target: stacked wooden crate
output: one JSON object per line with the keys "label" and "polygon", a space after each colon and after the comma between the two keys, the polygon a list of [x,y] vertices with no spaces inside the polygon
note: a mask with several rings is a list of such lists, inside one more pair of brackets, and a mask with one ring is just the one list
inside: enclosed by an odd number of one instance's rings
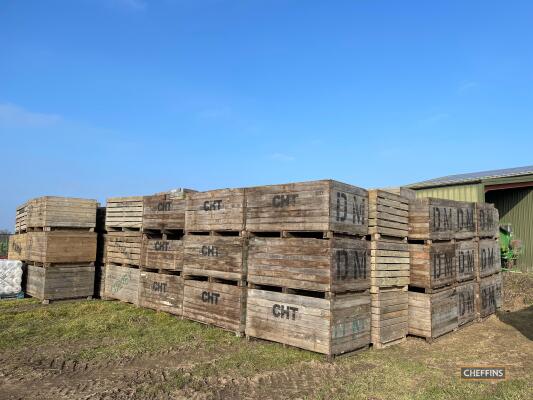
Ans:
{"label": "stacked wooden crate", "polygon": [[106,235],[105,242],[105,288],[104,293],[106,298],[119,300],[132,303],[137,305],[139,288],[142,234],[141,230],[143,217],[143,196],[133,196],[131,197],[119,197],[107,199],[105,222]]}
{"label": "stacked wooden crate", "polygon": [[245,231],[245,189],[222,189],[192,194],[188,197],[185,216],[186,234],[184,238],[183,262],[184,286],[183,315],[186,318],[225,329],[234,332],[239,336],[244,333],[246,304],[246,283],[247,239]]}
{"label": "stacked wooden crate", "polygon": [[369,190],[369,222],[371,265],[370,273],[371,280],[372,342],[374,347],[381,348],[400,343],[406,339],[408,328],[408,291],[410,263],[409,258],[409,246],[407,242],[409,199],[403,196],[383,190]]}
{"label": "stacked wooden crate", "polygon": [[142,224],[143,238],[141,252],[141,266],[139,290],[139,306],[167,312],[176,315],[182,315],[183,296],[183,255],[184,251],[183,240],[185,224],[186,197],[191,191],[182,189],[143,197],[143,217]]}
{"label": "stacked wooden crate", "polygon": [[[498,302],[498,294],[501,290],[501,278],[498,283],[500,267],[499,246],[496,234],[498,227],[497,210],[491,205],[483,203],[473,203],[428,198],[412,201],[410,211],[410,233],[411,280],[409,292],[409,334],[425,337],[429,341],[477,320],[478,316],[493,312]],[[484,304],[492,304],[485,311],[481,311],[480,291],[481,286],[486,287],[485,293],[487,298]],[[489,209],[492,214],[492,230],[486,227],[488,222],[483,220]],[[492,276],[483,282],[484,276]]]}
{"label": "stacked wooden crate", "polygon": [[492,204],[476,204],[476,214],[478,245],[478,260],[476,264],[475,274],[478,285],[478,293],[477,310],[480,318],[484,318],[496,312],[502,303],[502,287],[501,264],[499,237],[499,216],[498,211]]}
{"label": "stacked wooden crate", "polygon": [[[16,231],[23,232],[25,227],[26,233],[15,234],[9,250],[16,254],[10,257],[23,260],[27,264],[26,285],[26,293],[42,300],[46,303],[52,300],[92,297],[94,288],[94,263],[96,259],[96,235],[95,231],[97,202],[93,200],[47,196],[30,200],[22,207],[17,208]],[[24,213],[19,212],[24,208]]]}
{"label": "stacked wooden crate", "polygon": [[368,193],[363,189],[333,181],[320,181],[250,188],[246,190],[246,227],[250,236],[248,255],[248,284],[246,330],[247,336],[260,338],[290,345],[326,354],[332,356],[368,347],[370,340],[370,282],[367,235],[368,231]]}

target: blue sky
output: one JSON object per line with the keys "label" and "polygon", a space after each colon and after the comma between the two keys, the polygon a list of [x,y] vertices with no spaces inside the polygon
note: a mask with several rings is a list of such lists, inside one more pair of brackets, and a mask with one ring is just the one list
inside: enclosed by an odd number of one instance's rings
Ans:
{"label": "blue sky", "polygon": [[0,228],[12,228],[16,204],[39,195],[61,195],[94,198],[103,201],[109,196],[147,194],[175,187],[188,187],[200,190],[332,178],[364,187],[394,186],[450,174],[533,164],[533,1],[329,1],[103,0],[27,1],[0,1],[0,132],[3,168],[0,201]]}

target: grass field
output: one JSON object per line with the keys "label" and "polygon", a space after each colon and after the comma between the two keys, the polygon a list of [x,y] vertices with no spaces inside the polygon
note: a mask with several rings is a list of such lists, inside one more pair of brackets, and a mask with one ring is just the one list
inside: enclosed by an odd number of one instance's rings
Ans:
{"label": "grass field", "polygon": [[[401,345],[382,350],[371,350],[330,363],[319,355],[271,343],[237,338],[231,333],[124,303],[99,301],[61,302],[44,306],[31,298],[20,301],[0,301],[0,399],[168,399],[172,398],[225,399],[237,398],[386,399],[533,399],[533,307],[524,300],[508,312],[503,311],[480,324],[475,324],[445,337],[431,345],[417,339],[411,339]],[[491,365],[507,365],[510,379],[499,383],[466,382],[459,379],[460,365]]]}

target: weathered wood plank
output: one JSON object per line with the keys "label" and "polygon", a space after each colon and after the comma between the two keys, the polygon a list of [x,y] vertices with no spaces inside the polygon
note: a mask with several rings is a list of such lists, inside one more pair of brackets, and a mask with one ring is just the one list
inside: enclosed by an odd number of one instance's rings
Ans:
{"label": "weathered wood plank", "polygon": [[105,276],[105,296],[112,299],[116,299],[138,305],[139,299],[140,270],[136,268],[132,268],[108,264],[105,268],[106,275]]}
{"label": "weathered wood plank", "polygon": [[139,298],[139,305],[143,307],[166,312],[176,315],[182,315],[183,297],[183,280],[180,275],[176,275],[144,271],[140,271]]}
{"label": "weathered wood plank", "polygon": [[45,227],[64,228],[94,228],[96,223],[96,215],[97,201],[93,200],[73,198],[49,196],[45,196],[27,201],[25,209],[25,220],[27,228],[41,228]]}

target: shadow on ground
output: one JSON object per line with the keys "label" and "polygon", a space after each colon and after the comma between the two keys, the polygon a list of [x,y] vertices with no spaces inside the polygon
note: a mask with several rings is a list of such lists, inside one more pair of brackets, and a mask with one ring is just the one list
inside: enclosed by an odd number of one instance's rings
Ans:
{"label": "shadow on ground", "polygon": [[514,312],[498,311],[497,314],[498,318],[503,322],[513,327],[521,333],[530,340],[533,340],[533,305],[528,307]]}

